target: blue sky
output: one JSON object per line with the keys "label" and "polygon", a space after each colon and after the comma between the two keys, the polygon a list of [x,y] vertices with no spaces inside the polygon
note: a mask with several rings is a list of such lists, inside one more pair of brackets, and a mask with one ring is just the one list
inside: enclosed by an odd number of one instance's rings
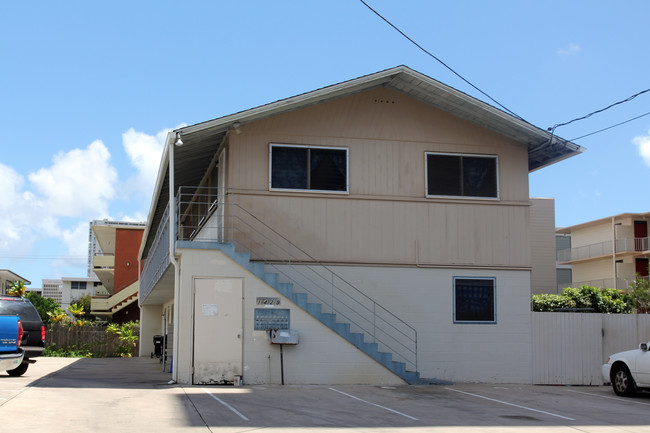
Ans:
{"label": "blue sky", "polygon": [[[93,219],[145,221],[166,132],[178,126],[197,123],[403,64],[480,99],[486,99],[392,29],[357,0],[301,1],[115,1],[109,2],[65,1],[8,2],[4,4],[0,43],[3,60],[0,70],[0,113],[0,269],[10,269],[41,287],[41,279],[86,275],[88,222]],[[368,0],[369,4],[424,47],[492,97],[533,124],[545,128],[579,117],[649,88],[650,42],[647,32],[650,1],[480,1]],[[531,196],[556,198],[556,225],[565,226],[620,213],[649,211],[650,115],[616,128],[576,141],[588,150],[583,154],[529,175]],[[650,92],[608,111],[555,130],[562,138],[573,139],[650,111]]]}

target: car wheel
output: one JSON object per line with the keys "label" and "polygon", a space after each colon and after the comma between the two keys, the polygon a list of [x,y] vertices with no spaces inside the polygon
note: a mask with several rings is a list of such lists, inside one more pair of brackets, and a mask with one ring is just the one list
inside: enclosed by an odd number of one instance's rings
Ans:
{"label": "car wheel", "polygon": [[635,383],[627,367],[625,366],[618,366],[613,370],[612,377],[612,386],[615,393],[620,396],[629,396],[634,394],[636,390]]}
{"label": "car wheel", "polygon": [[20,376],[24,374],[27,371],[29,364],[28,362],[23,362],[16,368],[11,370],[7,370],[7,373],[11,376]]}

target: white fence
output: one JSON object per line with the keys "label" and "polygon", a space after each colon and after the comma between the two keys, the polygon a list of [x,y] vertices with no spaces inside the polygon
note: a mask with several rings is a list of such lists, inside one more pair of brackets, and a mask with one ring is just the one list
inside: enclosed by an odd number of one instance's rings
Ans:
{"label": "white fence", "polygon": [[636,314],[553,313],[533,312],[533,384],[544,384],[599,385],[603,383],[600,370],[607,356],[617,352],[637,348],[639,343],[650,341],[650,315]]}

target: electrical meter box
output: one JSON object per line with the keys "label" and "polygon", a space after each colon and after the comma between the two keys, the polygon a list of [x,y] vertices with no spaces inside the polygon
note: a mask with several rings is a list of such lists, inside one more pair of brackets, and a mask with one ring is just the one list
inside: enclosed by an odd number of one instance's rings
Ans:
{"label": "electrical meter box", "polygon": [[278,330],[272,330],[270,334],[272,344],[297,345],[299,342],[299,335],[297,330],[291,329],[280,329]]}

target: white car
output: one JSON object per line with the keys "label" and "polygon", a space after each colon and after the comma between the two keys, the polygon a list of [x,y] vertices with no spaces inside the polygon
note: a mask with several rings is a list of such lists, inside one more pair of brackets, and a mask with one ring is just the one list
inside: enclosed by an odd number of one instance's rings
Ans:
{"label": "white car", "polygon": [[638,349],[631,350],[614,354],[610,356],[602,367],[602,374],[605,381],[611,383],[614,391],[617,395],[624,396],[628,396],[633,394],[638,390],[646,389],[650,391],[650,351],[648,350],[650,346],[650,342],[640,344]]}

